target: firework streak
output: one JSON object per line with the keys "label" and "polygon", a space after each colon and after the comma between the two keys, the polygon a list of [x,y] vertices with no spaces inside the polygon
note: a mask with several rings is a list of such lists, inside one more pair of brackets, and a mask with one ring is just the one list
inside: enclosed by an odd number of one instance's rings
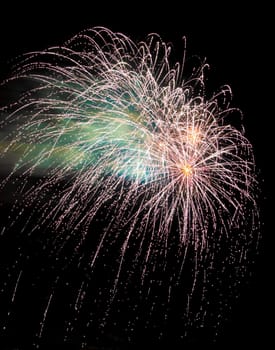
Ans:
{"label": "firework streak", "polygon": [[[173,288],[185,283],[183,309],[185,323],[203,324],[206,317],[207,296],[215,279],[211,278],[216,268],[218,277],[227,269],[235,269],[231,275],[231,285],[245,265],[246,252],[252,239],[256,221],[254,161],[251,145],[242,132],[227,122],[236,111],[229,106],[231,92],[228,86],[223,87],[218,94],[206,99],[204,80],[204,63],[185,77],[185,62],[171,66],[169,62],[170,48],[156,35],[150,35],[146,41],[136,44],[123,34],[114,33],[104,28],[96,28],[76,35],[62,47],[54,47],[44,51],[25,55],[11,78],[5,84],[20,84],[23,91],[20,98],[4,109],[1,124],[1,167],[6,166],[8,173],[2,183],[2,191],[12,180],[20,197],[20,211],[33,210],[32,224],[24,226],[21,231],[48,228],[57,233],[53,242],[59,250],[72,240],[76,253],[89,237],[93,236],[86,261],[91,276],[103,267],[109,271],[106,295],[102,297],[106,306],[104,315],[109,314],[116,299],[121,299],[125,289],[135,281],[141,299],[147,300],[154,291],[154,285],[164,285],[167,305],[173,297]],[[195,293],[200,295],[200,307],[192,307],[192,299]],[[43,326],[52,298],[52,293],[42,320]],[[216,258],[227,247],[227,256]],[[185,275],[188,268],[190,278],[185,282]],[[78,299],[84,288],[83,283],[79,289]],[[215,260],[224,259],[215,265]]]}

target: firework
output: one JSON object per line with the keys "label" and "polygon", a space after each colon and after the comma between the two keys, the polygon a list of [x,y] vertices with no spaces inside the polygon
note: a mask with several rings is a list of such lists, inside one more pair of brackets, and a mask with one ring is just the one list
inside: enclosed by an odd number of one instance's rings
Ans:
{"label": "firework", "polygon": [[[186,62],[172,65],[169,61],[171,48],[156,35],[150,35],[146,41],[136,44],[123,34],[114,33],[104,28],[97,28],[78,34],[61,47],[52,47],[45,51],[25,55],[11,78],[5,84],[20,82],[23,92],[20,98],[8,108],[3,109],[1,139],[2,164],[8,164],[10,169],[2,183],[2,191],[12,180],[16,185],[16,192],[20,194],[20,212],[31,209],[33,219],[21,229],[25,232],[47,227],[56,233],[53,244],[58,251],[72,240],[76,256],[88,239],[92,241],[86,261],[91,276],[112,258],[104,299],[105,309],[103,319],[133,280],[139,281],[138,289],[146,300],[150,294],[154,295],[154,284],[164,283],[168,305],[171,298],[173,287],[183,281],[187,265],[192,277],[185,290],[186,298],[183,306],[186,323],[203,323],[205,308],[201,306],[193,310],[191,301],[197,290],[203,303],[207,299],[215,258],[225,246],[231,246],[224,260],[226,266],[243,267],[245,252],[251,241],[257,214],[254,196],[255,180],[252,147],[242,132],[228,122],[230,113],[237,112],[229,106],[231,91],[227,85],[210,98],[205,97],[204,72],[206,64],[202,64],[186,77]],[[43,319],[43,326],[53,297],[52,292]],[[77,300],[85,288],[82,282]],[[244,221],[249,221],[249,234],[245,234],[247,226]]]}

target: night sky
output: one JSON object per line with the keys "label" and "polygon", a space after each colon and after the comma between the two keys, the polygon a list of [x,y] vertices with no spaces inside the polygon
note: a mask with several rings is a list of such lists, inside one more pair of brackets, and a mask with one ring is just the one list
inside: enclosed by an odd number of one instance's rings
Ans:
{"label": "night sky", "polygon": [[[250,4],[245,8],[240,8],[244,5],[235,6],[228,2],[222,2],[215,6],[209,7],[205,5],[201,7],[198,3],[188,6],[183,2],[174,3],[169,1],[164,4],[143,5],[138,2],[129,2],[123,6],[117,6],[114,1],[111,6],[106,3],[96,5],[90,0],[86,5],[78,1],[72,4],[67,3],[63,8],[44,2],[18,8],[15,4],[0,9],[0,80],[8,76],[9,62],[18,55],[34,50],[42,50],[50,46],[62,44],[66,40],[83,29],[98,26],[105,26],[114,31],[123,32],[136,41],[144,39],[147,33],[156,32],[166,41],[173,43],[175,57],[181,58],[182,37],[187,36],[187,55],[197,55],[202,58],[206,57],[210,67],[207,84],[210,90],[214,91],[224,84],[229,84],[233,92],[233,105],[243,110],[246,133],[254,148],[261,190],[259,199],[263,228],[260,249],[251,279],[243,288],[241,297],[233,308],[232,315],[224,326],[224,331],[217,342],[217,348],[238,347],[246,349],[253,345],[264,350],[271,339],[271,331],[274,314],[271,286],[274,274],[272,257],[273,235],[268,215],[271,211],[269,187],[267,179],[268,169],[267,159],[272,159],[273,150],[268,135],[269,124],[273,117],[273,111],[268,109],[273,100],[269,98],[268,85],[272,80],[271,52],[271,27],[269,17],[270,9]],[[14,350],[21,347],[14,340]],[[13,349],[8,347],[2,348],[0,339],[0,349]],[[201,343],[194,341],[194,345]]]}

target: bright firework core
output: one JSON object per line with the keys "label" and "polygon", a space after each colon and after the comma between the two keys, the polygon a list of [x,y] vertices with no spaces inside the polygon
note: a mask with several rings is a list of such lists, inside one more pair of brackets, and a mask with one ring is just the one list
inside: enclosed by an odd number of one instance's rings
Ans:
{"label": "bright firework core", "polygon": [[[214,297],[220,314],[226,308],[221,299],[222,293],[234,293],[237,279],[244,275],[246,256],[256,229],[257,213],[254,195],[255,182],[254,161],[251,144],[240,130],[227,122],[228,116],[237,111],[230,107],[231,89],[226,85],[212,98],[206,98],[204,80],[204,64],[193,70],[189,76],[185,76],[185,63],[172,65],[169,61],[171,48],[156,35],[149,35],[147,40],[137,44],[123,34],[112,32],[104,28],[96,28],[79,34],[60,47],[52,47],[45,51],[26,55],[6,84],[17,82],[25,88],[21,96],[4,108],[1,123],[1,169],[7,167],[8,174],[0,186],[3,190],[12,180],[21,201],[14,199],[13,223],[23,217],[25,212],[33,212],[22,226],[22,232],[27,232],[30,238],[34,232],[50,229],[55,232],[52,250],[60,252],[68,246],[72,248],[67,261],[79,258],[76,267],[82,267],[89,279],[82,283],[74,295],[72,318],[77,321],[90,292],[90,315],[96,315],[92,326],[105,324],[107,317],[117,304],[123,308],[123,296],[127,295],[134,321],[130,320],[125,327],[125,333],[139,320],[137,305],[130,300],[138,300],[142,308],[150,310],[145,318],[162,318],[165,325],[168,311],[153,317],[158,295],[166,295],[159,305],[168,305],[173,300],[173,291],[186,296],[180,301],[185,329],[194,324],[198,328],[207,322],[213,327],[217,327],[220,318],[208,312],[208,298]],[[54,299],[52,292],[43,315],[39,337],[42,337],[47,312]],[[220,287],[216,282],[224,273],[227,277],[228,289]],[[193,295],[203,305],[196,308],[192,303]],[[57,275],[53,290],[63,278]],[[185,284],[186,270],[190,275]],[[106,279],[96,279],[106,273]]]}
{"label": "bright firework core", "polygon": [[187,177],[190,177],[192,175],[193,171],[192,165],[191,167],[189,164],[186,164],[182,166],[181,169],[182,173]]}

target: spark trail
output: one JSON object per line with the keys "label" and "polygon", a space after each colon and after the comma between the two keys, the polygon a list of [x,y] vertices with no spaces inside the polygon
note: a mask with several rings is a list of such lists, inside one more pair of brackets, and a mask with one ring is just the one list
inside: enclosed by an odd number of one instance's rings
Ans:
{"label": "spark trail", "polygon": [[[35,221],[22,227],[22,231],[42,230],[46,227],[56,233],[53,245],[59,251],[72,241],[75,256],[92,234],[96,237],[89,248],[86,263],[92,276],[101,268],[110,264],[106,296],[99,293],[105,304],[105,319],[116,299],[121,299],[125,289],[137,280],[143,301],[154,292],[154,284],[163,284],[169,301],[173,288],[184,280],[187,265],[191,277],[184,292],[187,296],[183,304],[185,324],[204,323],[206,306],[202,306],[209,292],[216,257],[228,246],[228,254],[223,259],[223,269],[236,266],[243,270],[246,263],[245,252],[253,241],[257,218],[257,212],[254,195],[256,185],[253,153],[251,144],[240,130],[227,122],[229,116],[237,111],[230,107],[231,91],[227,85],[217,94],[207,99],[205,92],[204,75],[206,64],[202,64],[187,77],[184,70],[186,63],[172,65],[169,61],[171,48],[156,35],[149,35],[146,41],[136,44],[127,37],[104,28],[95,28],[76,35],[63,46],[24,55],[13,76],[5,84],[19,83],[25,88],[21,98],[4,109],[1,124],[1,162],[11,168],[1,184],[2,190],[12,181],[16,184],[16,191],[21,194],[20,208],[23,212],[31,208]],[[202,301],[199,307],[192,309],[191,301],[198,292]],[[85,284],[82,280],[77,299],[78,309],[80,297]],[[100,220],[100,234],[95,233]],[[230,275],[232,284],[237,275]],[[31,178],[39,179],[32,183]],[[18,207],[18,200],[13,207]]]}

